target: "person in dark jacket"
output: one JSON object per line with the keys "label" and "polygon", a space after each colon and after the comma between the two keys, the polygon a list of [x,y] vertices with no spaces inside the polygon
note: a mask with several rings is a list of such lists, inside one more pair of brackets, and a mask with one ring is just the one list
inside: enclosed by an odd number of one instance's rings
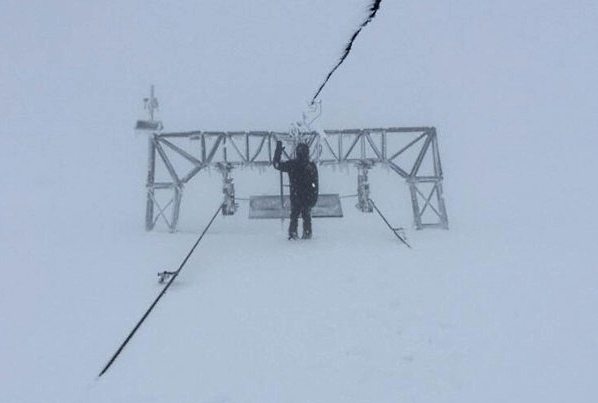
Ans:
{"label": "person in dark jacket", "polygon": [[289,229],[289,239],[298,239],[297,229],[299,215],[303,220],[303,239],[310,239],[312,236],[311,209],[316,204],[318,193],[318,174],[316,164],[309,160],[309,148],[307,144],[301,143],[297,145],[295,152],[297,158],[281,162],[281,157],[283,148],[281,141],[277,141],[273,160],[273,164],[275,168],[283,172],[287,172],[289,176],[291,211]]}

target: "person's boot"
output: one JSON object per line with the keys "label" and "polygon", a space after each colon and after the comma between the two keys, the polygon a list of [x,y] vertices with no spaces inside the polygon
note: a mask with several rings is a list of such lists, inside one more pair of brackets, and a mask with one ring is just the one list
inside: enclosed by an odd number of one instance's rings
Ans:
{"label": "person's boot", "polygon": [[303,226],[303,234],[302,239],[311,239],[312,237],[312,231],[311,218],[308,214],[307,217],[304,217]]}
{"label": "person's boot", "polygon": [[296,217],[294,220],[292,216],[291,219],[289,223],[288,232],[288,239],[291,240],[298,239],[298,231],[297,233],[298,221]]}

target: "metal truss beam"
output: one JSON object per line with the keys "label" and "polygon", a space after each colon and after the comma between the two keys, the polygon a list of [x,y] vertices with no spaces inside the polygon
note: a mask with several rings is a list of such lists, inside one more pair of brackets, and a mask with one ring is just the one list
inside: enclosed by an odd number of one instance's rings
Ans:
{"label": "metal truss beam", "polygon": [[[410,189],[415,227],[419,229],[428,228],[449,228],[442,186],[443,176],[435,127],[385,128],[337,130],[301,133],[300,139],[287,132],[255,131],[244,132],[200,131],[164,133],[158,132],[150,135],[147,183],[146,230],[153,229],[158,219],[162,218],[171,231],[175,231],[179,215],[183,186],[205,168],[226,165],[232,167],[266,167],[272,164],[275,141],[280,140],[295,145],[299,141],[309,143],[313,159],[320,165],[363,164],[387,166],[408,182]],[[170,200],[160,207],[155,196],[158,191],[171,193]],[[157,168],[166,173],[167,180],[156,181]],[[409,154],[415,158],[405,158]],[[424,169],[424,161],[429,161]]]}

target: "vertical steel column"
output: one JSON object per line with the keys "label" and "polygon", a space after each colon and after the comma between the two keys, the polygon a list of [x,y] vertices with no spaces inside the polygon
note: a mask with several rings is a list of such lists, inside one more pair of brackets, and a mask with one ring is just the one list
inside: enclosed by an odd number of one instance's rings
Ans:
{"label": "vertical steel column", "polygon": [[435,128],[432,128],[432,146],[434,165],[434,172],[435,176],[440,178],[441,180],[443,177],[442,167],[441,165],[439,152],[437,140],[437,136]]}
{"label": "vertical steel column", "polygon": [[410,180],[408,180],[410,191],[411,197],[415,228],[418,230],[422,229],[421,215],[419,207],[416,184],[411,178]]}
{"label": "vertical steel column", "polygon": [[368,181],[368,171],[373,165],[371,162],[364,160],[357,164],[358,172],[358,184],[357,188],[358,194],[358,202],[356,206],[361,212],[371,213],[373,211],[373,207],[369,196],[370,194],[370,189]]}
{"label": "vertical steel column", "polygon": [[227,163],[228,164],[220,164],[218,167],[222,175],[223,186],[222,190],[224,197],[221,210],[223,215],[234,215],[236,211],[237,205],[235,198],[235,192],[233,180],[231,176],[231,172],[233,168],[231,164]]}
{"label": "vertical steel column", "polygon": [[440,215],[440,220],[441,222],[439,226],[444,229],[448,229],[448,219],[445,206],[443,192],[442,183],[442,179],[436,182],[435,188],[436,186],[437,204],[439,209]]}
{"label": "vertical steel column", "polygon": [[280,191],[280,207],[282,211],[284,208],[284,189],[283,176],[283,172],[281,171],[279,171]]}
{"label": "vertical steel column", "polygon": [[366,157],[366,140],[365,135],[367,135],[363,132],[362,132],[359,134],[358,135],[360,139],[360,151],[361,155],[360,157],[363,161]]}
{"label": "vertical steel column", "polygon": [[172,218],[170,228],[170,232],[176,232],[178,222],[183,189],[181,184],[177,183],[174,187],[173,202]]}
{"label": "vertical steel column", "polygon": [[148,170],[146,184],[147,197],[146,206],[146,221],[145,225],[146,231],[152,230],[154,226],[154,195],[155,167],[156,157],[155,138],[155,134],[153,134],[148,137]]}
{"label": "vertical steel column", "polygon": [[382,159],[385,160],[387,159],[387,134],[386,130],[383,130],[382,132],[381,145],[381,149]]}
{"label": "vertical steel column", "polygon": [[444,229],[448,229],[448,218],[444,201],[443,187],[442,185],[443,179],[443,175],[438,146],[436,130],[432,127],[432,133],[433,137],[432,144],[432,148],[434,164],[434,174],[438,179],[435,185],[436,190],[437,202],[440,214],[441,225],[440,226]]}

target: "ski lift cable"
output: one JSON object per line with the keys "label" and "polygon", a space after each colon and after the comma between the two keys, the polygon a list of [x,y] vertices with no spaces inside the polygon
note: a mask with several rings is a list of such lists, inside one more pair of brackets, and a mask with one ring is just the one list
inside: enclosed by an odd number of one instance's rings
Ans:
{"label": "ski lift cable", "polygon": [[171,273],[172,275],[166,285],[141,318],[108,362],[97,377],[100,378],[112,365],[139,328],[163,296],[179,274],[198,245],[205,235],[217,216],[223,208],[222,204],[221,204],[191,249],[177,270]]}
{"label": "ski lift cable", "polygon": [[367,17],[364,21],[359,27],[353,34],[348,42],[340,59],[338,62],[328,74],[323,82],[320,86],[312,99],[311,104],[313,104],[320,93],[331,77],[334,73],[344,61],[347,57],[351,50],[354,42],[361,31],[375,16],[380,6],[381,0],[373,0],[368,9],[369,13]]}
{"label": "ski lift cable", "polygon": [[404,244],[411,249],[413,249],[412,248],[401,235],[397,232],[401,229],[392,227],[392,226],[378,208],[372,199],[368,199],[368,200],[372,205],[378,214],[385,223],[398,239]]}

